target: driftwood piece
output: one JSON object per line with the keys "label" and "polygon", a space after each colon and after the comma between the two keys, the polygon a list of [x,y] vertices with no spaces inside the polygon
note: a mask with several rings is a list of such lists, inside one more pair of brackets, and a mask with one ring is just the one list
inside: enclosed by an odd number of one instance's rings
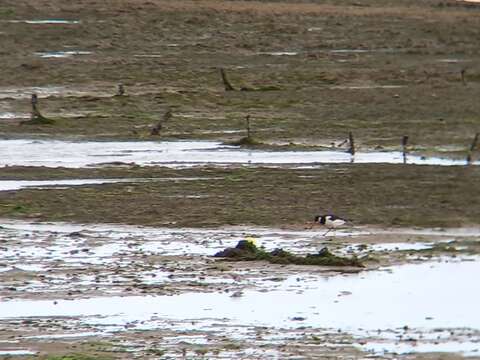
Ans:
{"label": "driftwood piece", "polygon": [[224,69],[222,68],[220,68],[220,71],[222,79],[225,89],[225,91],[232,91],[236,90],[234,88],[229,81],[227,77]]}
{"label": "driftwood piece", "polygon": [[352,132],[349,132],[349,147],[348,151],[352,156],[355,155],[355,146],[353,134]]}
{"label": "driftwood piece", "polygon": [[406,164],[407,160],[407,145],[409,137],[407,136],[403,136],[402,139],[402,149],[403,159],[403,163]]}
{"label": "driftwood piece", "polygon": [[466,69],[462,69],[461,72],[461,80],[464,86],[465,84],[466,86]]}
{"label": "driftwood piece", "polygon": [[246,126],[247,138],[250,138],[251,136],[250,119],[250,115],[247,115],[246,118]]}
{"label": "driftwood piece", "polygon": [[473,139],[468,152],[467,159],[467,165],[470,165],[472,162],[472,155],[477,145],[479,136],[480,136],[480,133],[476,133]]}

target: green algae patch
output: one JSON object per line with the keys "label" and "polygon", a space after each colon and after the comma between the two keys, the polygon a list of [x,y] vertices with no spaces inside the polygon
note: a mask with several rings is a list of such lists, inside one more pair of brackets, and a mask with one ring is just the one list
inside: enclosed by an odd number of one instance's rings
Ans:
{"label": "green algae patch", "polygon": [[45,117],[39,113],[29,120],[23,121],[19,124],[24,125],[50,125],[55,124],[55,120],[48,118]]}
{"label": "green algae patch", "polygon": [[326,248],[321,249],[317,254],[308,254],[305,256],[298,256],[291,253],[280,248],[269,252],[257,247],[252,241],[242,240],[233,248],[228,248],[215,254],[214,257],[225,258],[234,261],[267,261],[276,264],[310,265],[323,266],[344,266],[365,267],[356,257],[349,258],[341,257],[333,254]]}
{"label": "green algae patch", "polygon": [[242,137],[241,139],[233,141],[227,142],[225,142],[225,145],[238,146],[258,146],[262,145],[262,143],[251,137],[247,136],[246,137]]}

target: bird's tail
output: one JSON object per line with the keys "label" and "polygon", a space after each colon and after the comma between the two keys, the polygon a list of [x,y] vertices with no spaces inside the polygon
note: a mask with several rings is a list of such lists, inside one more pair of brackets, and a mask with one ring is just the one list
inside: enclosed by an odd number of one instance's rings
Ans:
{"label": "bird's tail", "polygon": [[354,220],[348,219],[343,219],[345,220],[345,224],[349,226],[353,226],[355,225],[353,221]]}

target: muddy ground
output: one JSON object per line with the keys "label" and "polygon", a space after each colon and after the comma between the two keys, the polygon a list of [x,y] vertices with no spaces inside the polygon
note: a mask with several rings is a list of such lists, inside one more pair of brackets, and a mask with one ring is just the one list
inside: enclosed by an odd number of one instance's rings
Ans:
{"label": "muddy ground", "polygon": [[[261,142],[324,145],[342,142],[352,130],[360,147],[399,147],[401,136],[409,135],[412,148],[435,151],[464,152],[478,128],[478,103],[480,70],[478,66],[479,8],[452,1],[392,2],[366,1],[360,5],[348,1],[331,3],[305,2],[219,1],[152,1],[104,2],[100,5],[63,1],[4,1],[0,12],[2,49],[1,111],[11,112],[9,121],[1,121],[0,130],[4,136],[83,136],[99,138],[150,138],[149,130],[170,106],[174,117],[161,133],[161,137],[232,139],[223,131],[244,129],[244,117],[250,113],[255,136]],[[17,126],[30,109],[28,99],[30,92],[39,92],[42,113],[57,120],[56,126]],[[224,91],[218,68],[224,68],[235,88],[246,87],[257,91]],[[72,24],[28,24],[11,20],[53,19],[80,21]],[[41,57],[42,53],[60,51],[92,52],[63,58]],[[124,83],[127,97],[113,97],[119,83]],[[460,76],[465,69],[465,82]]]}
{"label": "muddy ground", "polygon": [[[322,164],[310,167],[229,164],[170,168],[120,162],[99,167],[63,168],[8,166],[0,168],[0,180],[122,179],[129,182],[0,191],[0,358],[75,360],[148,358],[291,359],[453,359],[479,356],[480,325],[468,299],[479,298],[475,283],[456,289],[478,264],[480,203],[478,166],[420,166],[408,164]],[[409,152],[464,160],[475,133],[479,131],[480,59],[480,6],[451,0],[401,1],[193,1],[139,0],[94,2],[3,0],[0,6],[0,58],[3,64],[0,85],[0,136],[5,139],[128,140],[197,140],[235,141],[246,135],[245,116],[250,115],[254,147],[273,151],[333,148],[344,152],[349,131],[354,134],[357,151],[399,150],[402,136],[409,135]],[[396,283],[395,289],[405,289],[405,298],[389,300],[401,304],[434,282],[450,287],[433,299],[427,294],[417,302],[431,306],[425,310],[413,306],[398,321],[373,328],[354,319],[389,292],[372,288],[371,299],[353,312],[336,312],[334,304],[355,301],[362,291],[354,281],[334,291],[332,298],[309,291],[345,281],[397,275],[412,266],[422,270]],[[249,237],[270,251],[280,246],[296,254],[314,253],[327,246],[335,255],[359,257],[365,268],[314,267],[272,264],[264,262],[230,262],[213,258],[214,253]],[[288,299],[266,323],[234,321],[220,311],[227,304],[233,313],[260,294],[277,295]],[[324,228],[310,228],[314,214],[333,212],[352,220],[346,228],[326,235]],[[30,94],[38,93],[40,112],[55,123],[44,125],[21,124],[30,118]],[[190,297],[187,308],[199,311],[176,319],[167,304]],[[149,133],[170,108],[172,116],[157,136]],[[236,91],[225,91],[219,70],[223,68]],[[124,317],[101,307],[103,300],[119,305]],[[303,300],[313,296],[326,303],[304,309]],[[321,322],[323,306],[328,310],[328,325]],[[143,306],[152,314],[128,313]],[[125,95],[116,96],[118,84],[124,84]],[[341,325],[350,315],[354,329]],[[447,322],[443,317],[453,316],[461,320]],[[201,303],[212,296],[212,307]],[[415,287],[416,281],[435,279]],[[458,280],[448,277],[458,270]],[[398,313],[395,307],[385,317]]]}
{"label": "muddy ground", "polygon": [[[180,228],[161,228],[97,224],[44,223],[4,220],[0,232],[0,273],[2,298],[0,344],[8,354],[29,350],[36,357],[54,359],[45,354],[76,354],[73,359],[184,358],[338,358],[351,359],[364,358],[364,351],[377,358],[400,358],[396,353],[403,347],[415,353],[401,358],[456,358],[454,354],[438,354],[446,345],[474,356],[479,332],[467,327],[442,326],[442,314],[428,306],[424,309],[409,308],[414,315],[405,315],[394,321],[392,327],[358,327],[364,320],[353,314],[360,312],[369,317],[368,304],[355,305],[356,297],[363,292],[354,284],[374,276],[374,282],[365,282],[367,298],[373,302],[389,293],[382,285],[382,277],[394,276],[406,266],[413,266],[413,274],[406,276],[412,284],[403,289],[401,283],[389,291],[406,292],[402,301],[408,302],[416,276],[427,269],[445,266],[468,266],[478,264],[479,228],[417,229],[402,228],[392,229],[365,227],[341,230],[333,236],[324,236],[324,229],[296,230],[244,227],[206,229]],[[326,247],[339,256],[357,257],[365,267],[327,267],[272,264],[264,262],[232,262],[212,257],[216,252],[247,237],[268,250],[280,247],[301,255]],[[262,298],[273,295],[287,298],[271,319],[262,317]],[[345,312],[351,314],[325,312],[324,307],[333,308],[346,304]],[[250,312],[259,309],[260,322],[251,319]],[[324,289],[338,281],[343,282],[330,293]],[[447,272],[440,280],[446,286],[451,283]],[[451,302],[424,298],[451,307]],[[307,308],[301,303],[309,298],[313,305]],[[323,326],[311,326],[310,321],[327,323]],[[418,326],[419,317],[425,317],[423,328]],[[317,288],[325,299],[313,296]],[[251,303],[252,310],[238,310]],[[227,314],[242,314],[229,320]],[[462,283],[459,278],[453,277],[454,283]],[[184,309],[187,303],[194,312]],[[345,323],[354,327],[347,331]],[[193,315],[181,315],[185,310]],[[348,306],[350,297],[355,302]],[[370,321],[379,322],[375,316]]]}
{"label": "muddy ground", "polygon": [[150,182],[92,185],[48,190],[30,189],[0,192],[1,205],[0,215],[4,217],[32,218],[41,220],[124,223],[160,226],[203,227],[246,224],[292,228],[303,228],[309,225],[317,213],[333,212],[352,220],[354,224],[373,224],[387,226],[457,226],[477,224],[480,213],[480,199],[477,195],[480,173],[477,166],[457,167],[356,164],[350,165],[326,165],[319,169],[302,170],[234,167],[225,169],[213,167],[180,170],[132,167],[69,170],[65,169],[3,168],[0,178],[8,179],[123,178],[153,178]]}

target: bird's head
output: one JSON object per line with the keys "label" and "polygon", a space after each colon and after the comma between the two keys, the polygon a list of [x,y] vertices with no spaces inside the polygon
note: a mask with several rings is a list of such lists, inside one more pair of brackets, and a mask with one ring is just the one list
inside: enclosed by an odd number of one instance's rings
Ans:
{"label": "bird's head", "polygon": [[326,216],[324,215],[318,215],[316,216],[315,217],[314,222],[317,223],[321,224],[325,224],[325,222]]}

